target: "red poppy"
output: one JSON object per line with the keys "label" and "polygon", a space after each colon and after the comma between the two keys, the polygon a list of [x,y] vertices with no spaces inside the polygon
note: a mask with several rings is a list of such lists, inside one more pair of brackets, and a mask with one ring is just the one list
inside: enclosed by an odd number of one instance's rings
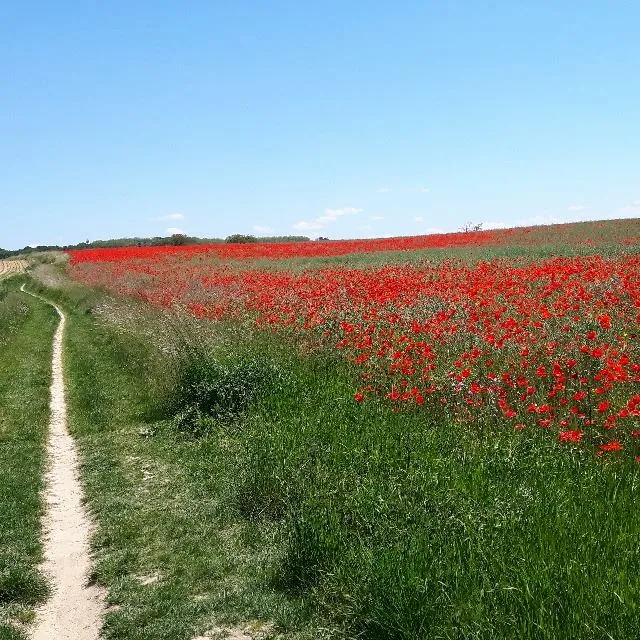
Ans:
{"label": "red poppy", "polygon": [[583,437],[583,433],[579,430],[570,430],[568,431],[563,431],[559,432],[558,437],[559,441],[564,443],[569,442],[579,443]]}

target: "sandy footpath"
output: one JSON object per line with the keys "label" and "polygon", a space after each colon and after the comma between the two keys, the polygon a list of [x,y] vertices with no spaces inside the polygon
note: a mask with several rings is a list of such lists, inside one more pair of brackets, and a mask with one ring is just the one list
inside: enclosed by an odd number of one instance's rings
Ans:
{"label": "sandy footpath", "polygon": [[91,567],[90,547],[91,523],[83,503],[83,492],[79,481],[78,458],[73,437],[68,433],[62,358],[65,315],[55,304],[43,300],[55,308],[61,319],[54,336],[52,363],[52,376],[50,408],[50,426],[47,446],[48,468],[45,478],[45,493],[46,509],[43,521],[44,561],[41,568],[49,580],[52,590],[52,596],[37,612],[34,628],[31,636],[33,640],[95,640],[99,638],[104,606],[102,589],[87,583]]}

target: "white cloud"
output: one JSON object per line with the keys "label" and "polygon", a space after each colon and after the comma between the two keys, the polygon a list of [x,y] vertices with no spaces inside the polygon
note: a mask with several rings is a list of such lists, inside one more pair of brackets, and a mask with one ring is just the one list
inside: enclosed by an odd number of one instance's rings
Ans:
{"label": "white cloud", "polygon": [[487,230],[502,229],[518,227],[526,227],[546,225],[552,225],[578,221],[574,217],[568,216],[560,217],[548,214],[541,214],[530,217],[518,219],[512,222],[508,222],[492,221],[482,222],[482,229]]}
{"label": "white cloud", "polygon": [[416,216],[415,218],[414,216],[414,222],[420,223],[424,222],[424,218],[420,216]]}
{"label": "white cloud", "polygon": [[420,190],[423,193],[427,193],[431,190],[430,189],[425,187],[421,187]]}
{"label": "white cloud", "polygon": [[175,212],[177,213],[171,213],[160,217],[155,220],[161,221],[178,220],[184,220],[185,217],[183,213]]}
{"label": "white cloud", "polygon": [[544,213],[507,222],[493,221],[483,222],[482,228],[486,230],[519,227],[525,227],[564,224],[585,221],[612,220],[626,218],[640,218],[640,200],[635,200],[624,206],[611,212],[606,213],[593,211],[587,212],[585,207],[581,205],[573,205],[568,208],[568,213],[560,214]]}
{"label": "white cloud", "polygon": [[330,209],[325,209],[322,216],[318,217],[312,221],[300,221],[293,225],[294,228],[298,230],[318,230],[324,228],[327,223],[335,222],[338,218],[349,215],[356,215],[362,211],[362,209],[353,207],[342,207],[344,208]]}
{"label": "white cloud", "polygon": [[[526,227],[561,224],[586,220],[585,216],[580,217],[568,215],[560,216],[549,214],[541,214],[530,217],[518,219],[512,222],[508,222],[492,221],[482,222],[482,230],[486,230],[503,229],[519,227]],[[607,218],[601,215],[588,218],[593,220]]]}
{"label": "white cloud", "polygon": [[253,228],[254,231],[259,234],[270,234],[274,233],[274,229],[268,226],[256,225],[254,225]]}
{"label": "white cloud", "polygon": [[376,215],[378,216],[373,216],[372,215],[371,220],[383,220],[384,218],[384,216]]}
{"label": "white cloud", "polygon": [[186,233],[182,229],[175,227],[170,227],[166,229],[166,233],[170,235],[177,234],[182,234]]}
{"label": "white cloud", "polygon": [[424,230],[424,233],[428,235],[435,234],[447,233],[446,231],[440,228],[435,228],[431,227]]}
{"label": "white cloud", "polygon": [[381,187],[377,189],[376,188],[376,193],[380,193],[380,194],[392,192],[392,189],[388,187]]}
{"label": "white cloud", "polygon": [[322,229],[324,225],[316,222],[300,221],[293,225],[293,228],[300,231],[304,231],[317,230]]}
{"label": "white cloud", "polygon": [[495,221],[488,221],[482,223],[482,229],[484,230],[488,230],[503,229],[508,227],[507,223]]}
{"label": "white cloud", "polygon": [[348,215],[355,215],[361,212],[363,210],[359,208],[349,207],[343,207],[345,208],[331,209],[325,209],[324,213],[322,217],[330,220],[334,220],[341,216]]}
{"label": "white cloud", "polygon": [[637,211],[633,211],[639,209],[640,207],[640,200],[635,200],[620,209],[620,212],[625,213],[638,213]]}

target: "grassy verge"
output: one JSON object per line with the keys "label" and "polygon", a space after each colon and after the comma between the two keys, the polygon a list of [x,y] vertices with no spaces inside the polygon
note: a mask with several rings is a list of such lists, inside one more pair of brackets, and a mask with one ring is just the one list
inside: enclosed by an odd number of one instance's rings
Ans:
{"label": "grassy verge", "polygon": [[[230,509],[229,482],[242,455],[234,439],[213,437],[191,438],[161,419],[168,380],[174,379],[167,367],[172,362],[139,337],[96,319],[88,310],[100,296],[74,287],[67,292],[45,292],[62,303],[68,314],[65,349],[65,362],[69,409],[69,424],[83,459],[82,473],[89,504],[99,526],[93,544],[96,557],[95,580],[108,587],[108,609],[104,632],[106,638],[187,640],[211,630],[210,637],[225,637],[224,629],[244,630],[272,638],[277,624],[288,629],[300,628],[301,608],[297,600],[267,585],[269,572],[274,563],[276,526],[241,522]],[[288,637],[315,637],[296,632]]]}
{"label": "grassy verge", "polygon": [[269,513],[275,504],[282,515],[288,543],[280,574],[285,588],[309,595],[328,616],[343,622],[346,637],[374,639],[453,638],[633,638],[637,636],[639,573],[638,539],[640,520],[637,508],[640,474],[634,461],[603,463],[577,451],[563,451],[543,433],[508,433],[493,429],[476,432],[442,423],[424,412],[395,414],[383,405],[356,406],[348,397],[348,387],[331,366],[306,363],[290,378],[289,389],[263,403],[243,437],[247,445],[247,484],[244,494],[253,513]]}
{"label": "grassy verge", "polygon": [[46,598],[47,587],[37,568],[41,555],[40,531],[42,475],[44,467],[45,440],[47,431],[52,337],[57,322],[55,314],[50,308],[16,290],[20,279],[13,278],[0,283],[0,639],[27,638],[23,626],[32,620],[33,612],[31,607]]}
{"label": "grassy verge", "polygon": [[[272,637],[309,638],[422,639],[636,639],[639,616],[640,558],[639,466],[630,460],[596,460],[589,454],[560,447],[543,432],[506,432],[495,427],[465,428],[444,424],[437,411],[395,412],[384,402],[354,403],[352,371],[326,353],[302,356],[266,337],[223,336],[214,355],[193,346],[204,337],[196,336],[181,369],[133,332],[122,332],[96,320],[79,302],[69,321],[66,346],[71,425],[84,458],[83,472],[90,502],[98,521],[96,578],[109,588],[108,638],[187,639],[211,629],[210,637],[224,637],[223,628],[260,629]],[[177,386],[173,408],[179,419],[165,420],[167,391]]]}

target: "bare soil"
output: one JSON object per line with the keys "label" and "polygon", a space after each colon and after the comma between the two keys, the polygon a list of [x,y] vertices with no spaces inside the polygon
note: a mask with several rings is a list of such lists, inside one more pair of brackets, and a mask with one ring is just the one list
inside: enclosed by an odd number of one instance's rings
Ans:
{"label": "bare soil", "polygon": [[28,265],[27,261],[21,260],[0,260],[0,279],[25,271]]}

